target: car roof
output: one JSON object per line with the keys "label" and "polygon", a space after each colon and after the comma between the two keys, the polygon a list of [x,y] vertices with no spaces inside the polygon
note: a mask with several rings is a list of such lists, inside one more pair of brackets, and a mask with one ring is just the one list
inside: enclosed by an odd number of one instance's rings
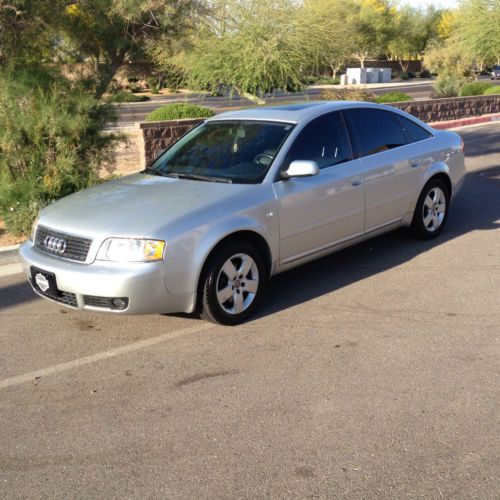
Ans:
{"label": "car roof", "polygon": [[355,107],[371,107],[382,108],[383,106],[367,102],[347,101],[308,101],[302,103],[264,107],[256,107],[221,113],[206,121],[231,120],[241,120],[273,121],[293,123],[297,123],[306,118],[320,115],[326,112]]}

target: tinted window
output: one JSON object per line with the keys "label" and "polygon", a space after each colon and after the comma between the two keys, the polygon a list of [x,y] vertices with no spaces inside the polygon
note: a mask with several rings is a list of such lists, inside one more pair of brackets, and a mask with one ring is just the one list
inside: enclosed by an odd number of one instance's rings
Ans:
{"label": "tinted window", "polygon": [[357,146],[359,156],[365,156],[395,148],[407,143],[403,128],[394,113],[384,110],[364,108],[358,108],[354,109],[350,109],[345,112],[348,118],[349,124]]}
{"label": "tinted window", "polygon": [[423,140],[433,136],[431,134],[413,121],[402,116],[398,115],[398,118],[402,125],[407,136],[408,142],[415,142]]}
{"label": "tinted window", "polygon": [[316,161],[320,169],[340,163],[350,159],[350,148],[344,126],[339,113],[332,113],[315,119],[305,126],[293,143],[286,156],[282,170],[287,168],[292,161],[299,160],[305,160]]}

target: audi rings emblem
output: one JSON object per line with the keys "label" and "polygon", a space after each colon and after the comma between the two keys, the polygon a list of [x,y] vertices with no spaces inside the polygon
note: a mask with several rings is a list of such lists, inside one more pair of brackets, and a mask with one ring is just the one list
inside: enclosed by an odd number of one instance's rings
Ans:
{"label": "audi rings emblem", "polygon": [[63,255],[67,248],[67,244],[65,240],[61,238],[59,238],[52,236],[46,236],[43,243],[44,248],[51,252],[56,254]]}

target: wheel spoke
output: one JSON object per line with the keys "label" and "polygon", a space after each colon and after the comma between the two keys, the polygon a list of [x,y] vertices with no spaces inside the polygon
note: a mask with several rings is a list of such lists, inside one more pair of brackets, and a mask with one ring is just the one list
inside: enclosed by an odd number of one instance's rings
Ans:
{"label": "wheel spoke", "polygon": [[433,221],[432,229],[436,229],[438,228],[440,224],[439,219],[437,215],[433,215],[432,219]]}
{"label": "wheel spoke", "polygon": [[257,293],[258,285],[258,281],[256,280],[246,280],[245,283],[245,291],[249,292],[254,294]]}
{"label": "wheel spoke", "polygon": [[229,280],[233,280],[237,273],[237,271],[234,265],[231,260],[229,260],[223,265],[222,270],[222,272],[227,276]]}
{"label": "wheel spoke", "polygon": [[426,198],[424,203],[427,208],[430,209],[432,208],[434,202],[433,201],[432,197],[430,192],[429,194]]}
{"label": "wheel spoke", "polygon": [[432,220],[432,213],[430,212],[428,212],[427,216],[424,217],[423,221],[425,226],[428,227],[429,227],[429,225]]}
{"label": "wheel spoke", "polygon": [[219,302],[219,304],[223,304],[233,295],[233,291],[231,286],[227,285],[229,286],[227,286],[221,290],[217,291],[217,298]]}
{"label": "wheel spoke", "polygon": [[234,293],[233,297],[234,301],[234,313],[237,314],[241,313],[244,309],[244,304],[243,297],[242,293]]}
{"label": "wheel spoke", "polygon": [[245,277],[247,276],[252,266],[253,262],[253,260],[248,256],[246,255],[242,257],[241,265],[239,269],[238,268],[238,273],[242,275]]}

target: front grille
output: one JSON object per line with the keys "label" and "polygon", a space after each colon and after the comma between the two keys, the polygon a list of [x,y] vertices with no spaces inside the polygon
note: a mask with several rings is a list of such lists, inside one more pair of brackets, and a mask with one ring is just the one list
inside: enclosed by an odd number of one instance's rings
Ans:
{"label": "front grille", "polygon": [[[47,253],[54,256],[70,260],[81,262],[85,262],[92,242],[92,240],[55,231],[51,229],[39,225],[36,230],[34,246],[43,252]],[[54,250],[50,250],[44,243],[48,237],[56,238],[65,242],[65,249],[63,253],[59,253]]]}
{"label": "front grille", "polygon": [[34,290],[38,293],[48,298],[69,306],[76,308],[78,306],[77,301],[76,294],[59,290],[57,292],[57,296],[49,295],[45,293],[36,286],[30,278],[30,282]]}
{"label": "front grille", "polygon": [[57,301],[69,306],[76,307],[77,307],[77,301],[76,296],[74,293],[59,291],[58,294]]}
{"label": "front grille", "polygon": [[84,304],[88,306],[104,308],[112,308],[111,299],[112,298],[105,297],[93,296],[89,296],[85,295],[83,298],[84,300]]}

